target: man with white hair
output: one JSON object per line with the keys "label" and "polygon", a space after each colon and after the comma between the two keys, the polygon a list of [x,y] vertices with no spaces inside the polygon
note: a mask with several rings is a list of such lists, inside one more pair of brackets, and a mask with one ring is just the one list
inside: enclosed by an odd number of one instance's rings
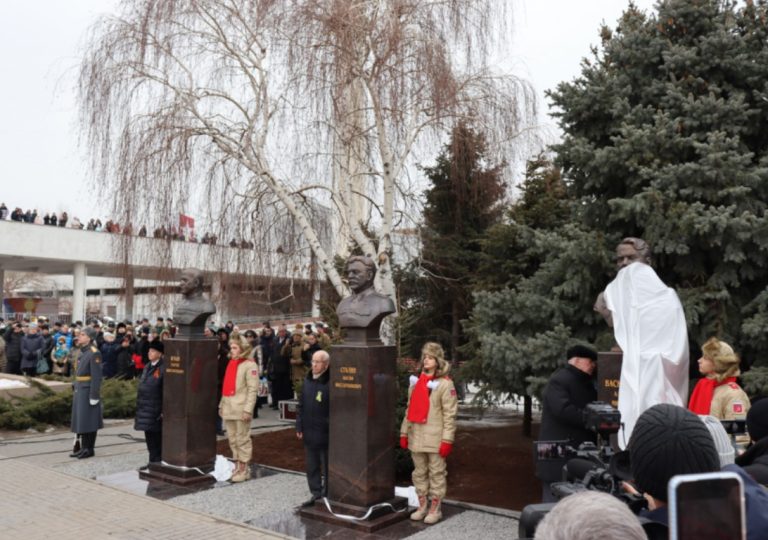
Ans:
{"label": "man with white hair", "polygon": [[329,422],[329,382],[330,374],[328,370],[330,357],[326,351],[318,350],[312,355],[311,364],[311,369],[304,380],[298,405],[296,421],[296,428],[297,438],[303,441],[305,448],[305,462],[308,484],[312,497],[301,505],[311,506],[319,499],[327,495],[328,466]]}
{"label": "man with white hair", "polygon": [[594,491],[585,491],[568,496],[561,501],[545,516],[536,529],[535,540],[647,540],[647,536],[637,518],[626,505],[611,495]]}

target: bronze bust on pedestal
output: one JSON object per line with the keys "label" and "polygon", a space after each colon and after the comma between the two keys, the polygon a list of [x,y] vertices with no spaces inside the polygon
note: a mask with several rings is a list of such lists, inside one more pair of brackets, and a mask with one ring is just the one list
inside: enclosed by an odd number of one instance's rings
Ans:
{"label": "bronze bust on pedestal", "polygon": [[205,323],[210,316],[216,312],[216,307],[211,301],[203,296],[203,287],[204,279],[202,271],[192,268],[187,268],[182,271],[180,278],[180,291],[183,299],[174,307],[173,318],[175,323],[179,325],[181,337],[202,336]]}
{"label": "bronze bust on pedestal", "polygon": [[354,256],[348,259],[345,268],[345,272],[349,285],[353,292],[352,296],[342,299],[337,308],[337,312],[340,327],[346,330],[347,342],[375,343],[379,341],[379,326],[384,317],[395,312],[395,306],[390,298],[375,291],[373,286],[376,269],[374,264],[370,257]]}

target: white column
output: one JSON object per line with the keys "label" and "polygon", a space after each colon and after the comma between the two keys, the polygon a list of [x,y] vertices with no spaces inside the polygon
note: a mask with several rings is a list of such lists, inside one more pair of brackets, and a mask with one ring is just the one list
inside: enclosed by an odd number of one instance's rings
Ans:
{"label": "white column", "polygon": [[73,288],[72,311],[72,322],[79,320],[85,322],[86,288],[86,283],[87,271],[85,263],[75,263],[73,271]]}
{"label": "white column", "polygon": [[133,273],[129,272],[124,278],[125,290],[125,310],[123,318],[132,321],[134,320],[134,280]]}

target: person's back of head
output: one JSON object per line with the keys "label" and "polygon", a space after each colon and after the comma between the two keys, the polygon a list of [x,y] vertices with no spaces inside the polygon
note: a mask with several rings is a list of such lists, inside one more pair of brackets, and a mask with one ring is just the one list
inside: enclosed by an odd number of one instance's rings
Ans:
{"label": "person's back of head", "polygon": [[648,540],[639,521],[626,505],[611,495],[593,491],[583,491],[569,496],[557,503],[538,525],[535,535],[535,540]]}
{"label": "person's back of head", "polygon": [[746,419],[748,433],[752,441],[757,442],[768,437],[768,397],[753,402]]}
{"label": "person's back of head", "polygon": [[658,404],[646,410],[638,419],[633,431],[628,445],[632,474],[639,490],[663,502],[667,502],[667,484],[674,475],[713,472],[720,469],[719,458],[712,435],[698,416],[684,408],[669,404]]}
{"label": "person's back of head", "polygon": [[699,417],[708,429],[713,439],[719,458],[721,468],[729,464],[733,464],[735,460],[735,450],[725,429],[719,419],[710,415],[699,415]]}

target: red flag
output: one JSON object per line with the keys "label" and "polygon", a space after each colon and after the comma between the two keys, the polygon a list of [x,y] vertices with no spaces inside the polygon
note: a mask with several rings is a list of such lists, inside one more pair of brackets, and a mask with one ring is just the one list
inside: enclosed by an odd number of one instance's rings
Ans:
{"label": "red flag", "polygon": [[191,217],[183,214],[180,214],[179,219],[179,227],[182,228],[186,228],[193,229],[195,225],[194,224],[194,218]]}

